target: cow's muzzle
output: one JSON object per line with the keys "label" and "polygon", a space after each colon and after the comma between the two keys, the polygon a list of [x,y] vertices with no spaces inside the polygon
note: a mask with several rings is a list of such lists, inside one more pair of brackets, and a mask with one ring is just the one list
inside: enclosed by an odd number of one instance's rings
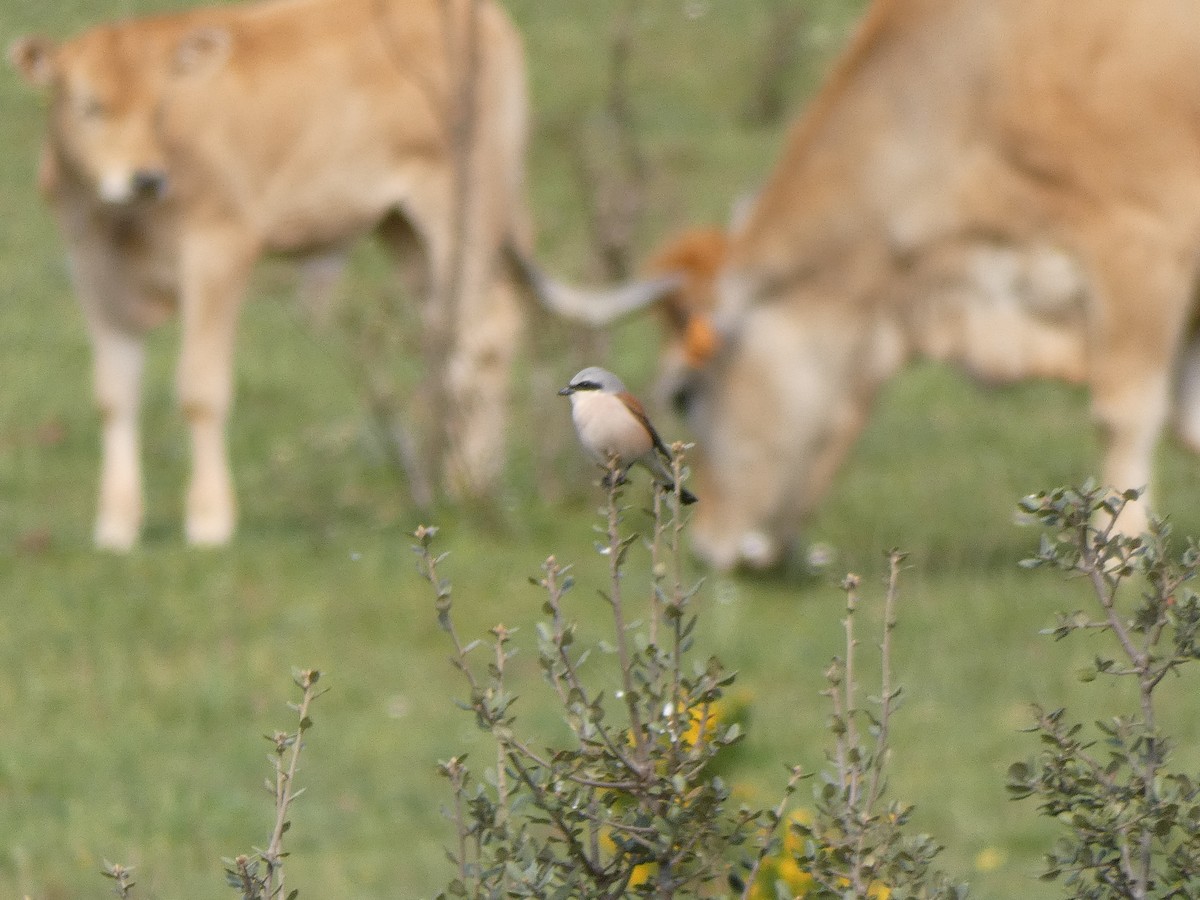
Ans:
{"label": "cow's muzzle", "polygon": [[129,171],[117,171],[107,174],[99,180],[98,190],[101,199],[110,204],[123,205],[142,200],[158,201],[162,199],[168,191],[169,183],[167,174],[164,170],[155,168],[146,168]]}
{"label": "cow's muzzle", "polygon": [[135,197],[151,199],[161,199],[166,195],[169,184],[166,172],[161,170],[137,170],[132,177],[132,191]]}

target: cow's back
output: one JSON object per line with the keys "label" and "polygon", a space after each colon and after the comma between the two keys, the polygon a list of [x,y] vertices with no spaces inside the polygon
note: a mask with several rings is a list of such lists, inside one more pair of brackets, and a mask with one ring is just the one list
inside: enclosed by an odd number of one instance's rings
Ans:
{"label": "cow's back", "polygon": [[[486,180],[511,190],[510,207],[518,205],[526,126],[525,79],[519,38],[501,9],[492,3],[480,4],[473,24],[470,3],[431,0],[270,0],[264,3],[212,8],[124,23],[125,43],[132,48],[143,38],[155,46],[172,45],[198,29],[213,28],[229,36],[226,61],[211,75],[170,85],[163,106],[163,135],[172,155],[170,166],[180,206],[215,208],[258,228],[265,248],[289,251],[336,243],[368,226],[402,203],[420,180],[439,177],[452,157],[464,78],[474,77],[479,106],[471,134],[506,173]],[[473,49],[468,30],[478,28]]]}
{"label": "cow's back", "polygon": [[[828,79],[790,131],[784,151],[732,252],[732,267],[777,278],[821,263],[862,239],[863,221],[873,221],[901,246],[922,243],[933,231],[954,229],[966,192],[979,191],[978,177],[995,189],[1014,188],[996,214],[1011,220],[1036,192],[1058,204],[1051,215],[1087,215],[1085,211],[1051,195],[1055,188],[1102,198],[1122,196],[1158,204],[1200,203],[1195,184],[1200,162],[1200,16],[1186,0],[1098,0],[1082,5],[1070,0],[876,0]],[[911,206],[902,222],[895,209],[912,198],[920,198],[921,209]],[[1046,218],[1042,211],[1029,208],[1028,216]]]}
{"label": "cow's back", "polygon": [[[1082,7],[1067,0],[1045,0],[1036,4],[1005,4],[995,60],[1002,86],[994,98],[997,126],[1018,152],[1039,155],[1024,161],[1035,167],[1052,155],[1070,163],[1070,176],[1084,190],[1101,193],[1178,191],[1180,173],[1200,171],[1200,16],[1195,3],[1167,0],[1126,3],[1121,0],[1095,0]],[[1063,175],[1064,161],[1045,176]]]}

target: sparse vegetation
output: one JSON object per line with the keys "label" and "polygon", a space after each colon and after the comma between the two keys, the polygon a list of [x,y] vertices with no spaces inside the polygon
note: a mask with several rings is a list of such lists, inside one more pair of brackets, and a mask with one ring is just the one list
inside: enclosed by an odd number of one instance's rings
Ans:
{"label": "sparse vegetation", "polygon": [[[551,690],[549,705],[558,709],[570,732],[568,741],[546,749],[524,736],[517,724],[516,697],[506,682],[506,665],[515,653],[512,630],[500,624],[492,628],[492,646],[462,642],[454,625],[451,585],[439,572],[443,557],[433,555],[434,528],[416,531],[422,570],[435,589],[439,624],[452,639],[454,665],[470,689],[466,705],[495,743],[496,762],[481,782],[457,756],[440,766],[453,787],[457,850],[450,853],[458,871],[442,896],[499,897],[517,896],[660,897],[706,896],[725,884],[734,860],[730,851],[747,841],[758,815],[732,805],[728,785],[709,769],[717,755],[743,737],[739,725],[716,721],[712,709],[733,679],[715,659],[697,659],[692,652],[698,617],[691,604],[698,588],[682,581],[680,498],[657,495],[648,560],[653,584],[648,596],[633,595],[625,585],[629,554],[641,550],[642,537],[626,529],[622,490],[615,469],[609,471],[602,540],[596,545],[609,570],[601,598],[612,614],[607,638],[597,642],[583,640],[570,610],[579,599],[570,567],[549,556],[536,583],[545,596],[543,611],[549,618],[537,624],[538,665]],[[603,650],[615,657],[613,684],[597,683],[592,655]],[[682,483],[676,455],[676,485]]]}
{"label": "sparse vegetation", "polygon": [[[846,652],[829,667],[831,768],[817,790],[816,814],[806,818],[786,817],[803,770],[794,766],[777,807],[762,810],[734,804],[727,781],[713,769],[717,756],[745,737],[739,724],[722,721],[715,710],[734,679],[714,656],[705,660],[692,653],[701,618],[693,603],[700,585],[687,586],[681,577],[683,446],[674,445],[674,492],[667,503],[657,490],[645,563],[629,562],[643,539],[628,530],[618,467],[609,466],[598,551],[609,571],[601,597],[611,611],[610,640],[582,641],[565,602],[575,583],[568,566],[550,556],[535,584],[544,592],[546,621],[538,622],[539,667],[571,736],[565,744],[537,750],[518,725],[517,698],[505,682],[514,630],[499,623],[491,629],[492,641],[463,642],[454,624],[452,583],[440,573],[445,554],[434,555],[435,529],[422,526],[415,533],[421,572],[434,588],[438,621],[453,645],[452,663],[466,682],[470,698],[462,704],[495,743],[495,765],[474,778],[461,755],[439,764],[452,789],[456,848],[447,853],[457,872],[439,897],[577,896],[590,898],[732,896],[895,897],[963,897],[967,890],[931,868],[941,846],[908,828],[912,807],[886,801],[890,723],[900,695],[891,675],[891,642],[902,554],[891,552],[881,651],[882,684],[877,714],[861,708],[856,677],[858,577],[847,576]],[[649,599],[637,601],[624,588],[630,567],[651,568]],[[599,685],[589,658],[598,650],[616,657],[610,689]],[[799,875],[790,880],[781,868],[788,863]]]}

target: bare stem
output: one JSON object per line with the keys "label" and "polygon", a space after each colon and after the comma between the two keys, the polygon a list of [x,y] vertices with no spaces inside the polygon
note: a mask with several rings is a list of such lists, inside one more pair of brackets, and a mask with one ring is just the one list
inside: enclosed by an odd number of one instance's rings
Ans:
{"label": "bare stem", "polygon": [[[506,821],[509,813],[509,800],[507,778],[507,760],[511,753],[509,742],[503,733],[492,728],[492,734],[496,742],[496,815],[497,823]],[[510,638],[510,631],[502,624],[497,624],[492,630],[495,640],[495,688],[503,695],[506,656],[506,645]],[[501,895],[507,895],[509,879],[507,868],[502,871],[500,885]],[[481,856],[482,847],[477,844],[476,853],[477,860]],[[476,834],[477,842],[482,840],[482,835]]]}
{"label": "bare stem", "polygon": [[658,621],[661,614],[660,592],[663,579],[661,555],[663,528],[663,492],[656,489],[653,493],[653,536],[650,546],[652,576],[649,603],[650,612],[649,621],[649,644],[657,649],[658,645]]}
{"label": "bare stem", "polygon": [[[316,686],[321,674],[316,670],[303,670],[297,674],[296,683],[303,693],[300,703],[295,707],[298,717],[297,731],[292,735],[276,736],[277,753],[275,794],[276,800],[276,818],[269,845],[263,856],[267,869],[265,884],[265,895],[268,899],[285,895],[285,875],[282,864],[283,852],[283,836],[289,825],[287,817],[290,806],[304,789],[296,790],[294,784],[305,733],[312,724],[308,716],[309,705],[317,695]],[[282,764],[284,755],[290,753],[286,766]]]}
{"label": "bare stem", "polygon": [[[858,746],[855,672],[854,667],[854,658],[856,643],[854,636],[854,617],[857,609],[859,580],[857,576],[848,575],[844,583],[847,596],[846,617],[843,622],[846,639],[846,648],[843,689],[844,695],[846,738],[848,746],[852,749]],[[857,804],[859,792],[859,767],[851,762],[849,769],[849,803],[852,808]]]}
{"label": "bare stem", "polygon": [[[672,697],[670,719],[671,734],[678,734],[680,713],[691,716],[691,710],[682,711],[682,659],[684,654],[683,635],[686,626],[684,613],[687,599],[682,572],[682,534],[684,523],[682,508],[683,473],[685,453],[688,445],[676,442],[671,445],[673,489],[671,496],[670,548],[672,563],[670,600],[672,607]],[[702,723],[697,747],[703,738],[705,723]],[[708,709],[706,704],[701,714],[707,719]]]}
{"label": "bare stem", "polygon": [[637,766],[635,770],[639,775],[644,774],[647,758],[647,737],[644,733],[637,692],[634,688],[632,666],[629,652],[627,627],[625,622],[621,589],[623,542],[620,533],[620,493],[621,469],[616,460],[611,460],[608,467],[607,522],[607,552],[609,564],[610,586],[608,600],[612,609],[618,658],[622,679],[624,700],[628,710]]}
{"label": "bare stem", "polygon": [[469,884],[467,843],[470,827],[467,823],[464,801],[464,795],[467,779],[467,770],[458,756],[440,764],[441,770],[450,781],[454,800],[454,821],[458,841],[457,864],[459,877],[464,885]]}
{"label": "bare stem", "polygon": [[[507,789],[505,760],[508,753],[507,743],[503,735],[496,735],[497,747],[497,762],[496,779],[498,802],[498,807],[502,812],[507,810],[508,793]],[[506,656],[506,645],[510,638],[510,631],[502,624],[498,624],[492,629],[492,633],[495,637],[495,665],[496,671],[495,680],[497,689],[503,691]]]}
{"label": "bare stem", "polygon": [[900,571],[905,555],[896,549],[889,552],[889,576],[885,598],[883,639],[881,643],[881,684],[879,725],[876,740],[876,747],[868,793],[868,809],[873,808],[880,798],[883,786],[883,776],[888,750],[889,724],[895,698],[891,678],[891,659],[892,637],[896,624],[895,606],[898,599]]}

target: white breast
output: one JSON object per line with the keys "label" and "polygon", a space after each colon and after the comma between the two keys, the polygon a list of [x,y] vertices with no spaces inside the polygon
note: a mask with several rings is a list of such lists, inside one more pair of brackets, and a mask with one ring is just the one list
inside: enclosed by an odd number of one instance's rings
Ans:
{"label": "white breast", "polygon": [[614,455],[618,457],[622,466],[628,466],[652,449],[652,440],[644,427],[617,396],[597,391],[581,391],[572,395],[572,415],[582,445],[598,464],[607,465],[609,458]]}

